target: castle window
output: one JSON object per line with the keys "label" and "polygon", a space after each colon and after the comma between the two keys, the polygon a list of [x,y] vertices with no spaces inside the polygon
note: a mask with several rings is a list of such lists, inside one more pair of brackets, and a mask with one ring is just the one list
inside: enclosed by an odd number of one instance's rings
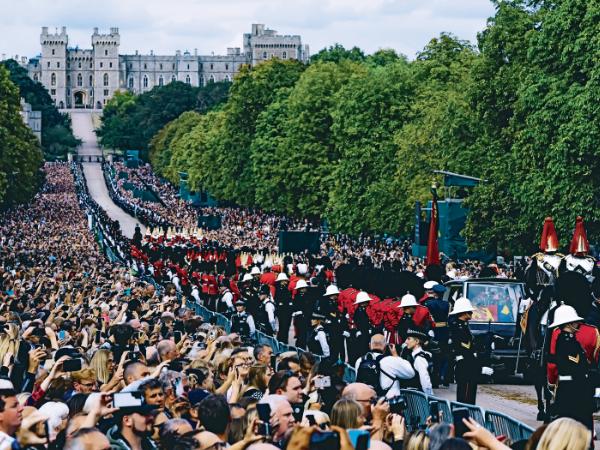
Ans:
{"label": "castle window", "polygon": [[191,84],[191,80],[189,75],[187,75],[186,78],[186,80],[185,80],[187,84]]}
{"label": "castle window", "polygon": [[229,70],[229,65],[227,64],[225,64],[225,70]]}
{"label": "castle window", "polygon": [[172,70],[175,70],[175,63],[173,63],[172,66]]}
{"label": "castle window", "polygon": [[71,78],[70,75],[67,74],[66,78],[67,86],[70,86],[71,82]]}
{"label": "castle window", "polygon": [[51,89],[51,95],[56,95],[56,89]]}
{"label": "castle window", "polygon": [[199,84],[200,86],[204,86],[205,85],[204,78],[203,76],[200,76],[199,80]]}
{"label": "castle window", "polygon": [[55,55],[55,49],[52,49],[52,55]]}
{"label": "castle window", "polygon": [[100,62],[99,66],[101,67],[99,68],[103,68],[103,62]]}
{"label": "castle window", "polygon": [[176,76],[174,75],[172,75],[171,80],[171,82],[176,82]]}
{"label": "castle window", "polygon": [[60,68],[60,62],[57,62],[57,68]]}
{"label": "castle window", "polygon": [[267,52],[263,52],[263,59],[267,59]]}
{"label": "castle window", "polygon": [[210,65],[210,69],[213,70],[214,68],[214,64],[211,63]]}
{"label": "castle window", "polygon": [[78,63],[78,68],[81,69],[82,65],[81,66],[81,62]]}
{"label": "castle window", "polygon": [[106,56],[108,56],[108,51],[109,50],[105,49],[104,54]]}
{"label": "castle window", "polygon": [[226,74],[225,76],[225,80],[229,82],[231,81],[231,79],[229,75],[230,74]]}
{"label": "castle window", "polygon": [[34,74],[34,81],[38,81],[38,75],[36,74]]}
{"label": "castle window", "polygon": [[56,75],[57,74],[53,73],[51,75],[51,84],[52,86],[56,85]]}
{"label": "castle window", "polygon": [[93,64],[94,63],[90,62],[89,67],[91,70],[93,68]]}
{"label": "castle window", "polygon": [[113,63],[111,62],[109,62],[109,68],[112,68],[113,67]]}
{"label": "castle window", "polygon": [[93,86],[93,77],[91,74],[89,77],[89,86]]}
{"label": "castle window", "polygon": [[128,66],[128,67],[131,71],[132,68],[132,66],[131,62]]}
{"label": "castle window", "polygon": [[285,50],[282,54],[282,58],[285,59],[287,59],[287,53]]}
{"label": "castle window", "polygon": [[188,63],[187,65],[187,70],[191,69],[190,68],[190,66]]}
{"label": "castle window", "polygon": [[144,75],[143,82],[143,87],[146,88],[148,87],[148,79],[147,75]]}
{"label": "castle window", "polygon": [[77,76],[77,86],[82,86],[83,82],[82,84],[82,76],[80,72]]}
{"label": "castle window", "polygon": [[147,69],[147,65],[148,64],[144,63],[144,69]]}
{"label": "castle window", "polygon": [[162,76],[160,76],[159,79],[158,85],[161,86],[165,85],[164,84],[164,80]]}
{"label": "castle window", "polygon": [[134,84],[134,80],[133,77],[130,77],[128,81],[128,86],[131,90],[132,89]]}
{"label": "castle window", "polygon": [[209,79],[209,83],[214,83],[215,81],[214,75],[211,74],[210,78]]}
{"label": "castle window", "polygon": [[163,70],[163,65],[161,62],[159,65],[160,70]]}
{"label": "castle window", "polygon": [[103,76],[103,84],[104,86],[108,86],[109,84],[109,76],[106,72]]}
{"label": "castle window", "polygon": [[108,96],[109,95],[109,91],[110,90],[106,89],[104,91],[104,96]]}
{"label": "castle window", "polygon": [[50,64],[51,64],[49,60],[47,63],[47,67],[50,68]]}

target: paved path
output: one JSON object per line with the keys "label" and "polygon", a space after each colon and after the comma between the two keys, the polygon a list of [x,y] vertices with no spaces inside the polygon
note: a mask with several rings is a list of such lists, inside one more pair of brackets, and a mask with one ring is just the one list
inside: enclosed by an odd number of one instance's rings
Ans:
{"label": "paved path", "polygon": [[[143,234],[146,231],[144,225],[128,214],[116,205],[109,196],[102,172],[101,164],[97,163],[83,163],[83,168],[90,194],[94,199],[107,213],[114,220],[119,221],[123,234],[127,237],[132,238],[134,233],[136,224],[139,224]],[[78,150],[78,155],[102,155],[102,152],[98,145],[92,122],[92,112],[87,110],[69,110],[74,134],[83,141]]]}

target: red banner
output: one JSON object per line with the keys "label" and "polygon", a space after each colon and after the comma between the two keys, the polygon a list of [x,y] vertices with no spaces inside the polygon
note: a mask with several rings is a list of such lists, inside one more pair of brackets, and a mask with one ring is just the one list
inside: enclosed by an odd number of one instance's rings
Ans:
{"label": "red banner", "polygon": [[438,241],[438,215],[437,194],[435,188],[432,189],[433,199],[432,198],[431,218],[428,236],[428,244],[426,258],[426,265],[439,265],[440,261]]}

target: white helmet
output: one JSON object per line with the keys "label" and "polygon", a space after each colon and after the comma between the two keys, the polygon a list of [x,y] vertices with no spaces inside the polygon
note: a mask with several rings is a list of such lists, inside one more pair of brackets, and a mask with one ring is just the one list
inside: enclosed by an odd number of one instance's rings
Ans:
{"label": "white helmet", "polygon": [[562,304],[555,310],[554,321],[549,327],[552,328],[556,327],[570,323],[577,322],[585,320],[579,316],[576,311],[572,306]]}
{"label": "white helmet", "polygon": [[286,274],[287,273],[282,272],[277,275],[276,282],[283,281],[289,281],[289,279]]}
{"label": "white helmet", "polygon": [[474,309],[469,299],[465,297],[460,297],[455,301],[454,306],[451,312],[449,313],[452,315],[464,313],[468,312],[472,312],[475,310]]}
{"label": "white helmet", "polygon": [[246,282],[253,281],[254,279],[252,275],[248,273],[244,274],[244,275],[242,279],[242,282]]}
{"label": "white helmet", "polygon": [[295,286],[295,289],[307,288],[308,286],[307,282],[305,280],[301,279],[299,280],[298,280]]}
{"label": "white helmet", "polygon": [[438,282],[434,281],[431,280],[424,283],[424,286],[423,286],[425,290],[431,290],[435,285],[439,284]]}
{"label": "white helmet", "polygon": [[358,304],[367,302],[371,301],[371,299],[367,292],[362,291],[358,293],[356,297],[355,304]]}
{"label": "white helmet", "polygon": [[252,267],[250,274],[253,275],[259,275],[261,274],[261,270],[256,266]]}
{"label": "white helmet", "polygon": [[401,302],[399,306],[399,307],[403,308],[406,307],[414,307],[418,306],[418,304],[416,298],[411,294],[406,294],[401,298]]}
{"label": "white helmet", "polygon": [[340,292],[336,285],[329,285],[326,290],[325,294],[322,296],[326,297],[334,295],[338,295]]}
{"label": "white helmet", "polygon": [[298,265],[297,263],[297,273],[300,275],[304,275],[308,273],[308,268],[307,264],[303,263],[299,263]]}

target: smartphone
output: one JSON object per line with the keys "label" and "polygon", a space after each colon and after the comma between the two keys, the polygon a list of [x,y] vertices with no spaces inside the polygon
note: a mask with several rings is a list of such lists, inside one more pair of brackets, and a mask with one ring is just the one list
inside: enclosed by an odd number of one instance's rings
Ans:
{"label": "smartphone", "polygon": [[469,418],[469,410],[466,408],[457,408],[452,411],[453,419],[453,423],[456,437],[462,438],[464,434],[469,431],[467,427],[463,422],[463,419]]}
{"label": "smartphone", "polygon": [[264,436],[270,436],[272,431],[270,423],[271,409],[269,403],[257,403],[256,407],[258,415],[260,421],[258,429],[258,434]]}
{"label": "smartphone", "polygon": [[350,440],[355,450],[368,450],[370,446],[370,434],[367,430],[353,429],[348,429],[347,431]]}
{"label": "smartphone", "polygon": [[97,329],[95,335],[95,342],[96,344],[100,344],[101,338],[101,333],[100,329]]}
{"label": "smartphone", "polygon": [[137,396],[130,392],[122,392],[118,393],[113,393],[113,408],[137,407],[142,405],[142,398]]}
{"label": "smartphone", "polygon": [[180,342],[182,337],[182,335],[181,331],[174,331],[174,340],[176,344]]}
{"label": "smartphone", "polygon": [[331,387],[331,377],[329,376],[324,376],[319,378],[315,378],[314,385],[315,383],[315,388],[320,389]]}
{"label": "smartphone", "polygon": [[61,340],[65,339],[66,335],[66,331],[65,330],[61,330],[58,332],[58,336],[59,340]]}
{"label": "smartphone", "polygon": [[429,414],[431,418],[431,422],[434,423],[438,423],[439,421],[439,402],[437,401],[430,401],[429,404]]}
{"label": "smartphone", "polygon": [[277,355],[272,354],[270,360],[270,364],[273,370],[275,371],[278,369],[276,368],[277,362]]}
{"label": "smartphone", "polygon": [[340,447],[340,438],[338,432],[328,431],[323,431],[321,432],[316,432],[312,433],[310,440],[309,448],[312,450],[338,450]]}
{"label": "smartphone", "polygon": [[73,359],[67,360],[63,362],[63,371],[68,372],[78,371],[81,370],[82,366],[82,361],[80,358],[77,358]]}

